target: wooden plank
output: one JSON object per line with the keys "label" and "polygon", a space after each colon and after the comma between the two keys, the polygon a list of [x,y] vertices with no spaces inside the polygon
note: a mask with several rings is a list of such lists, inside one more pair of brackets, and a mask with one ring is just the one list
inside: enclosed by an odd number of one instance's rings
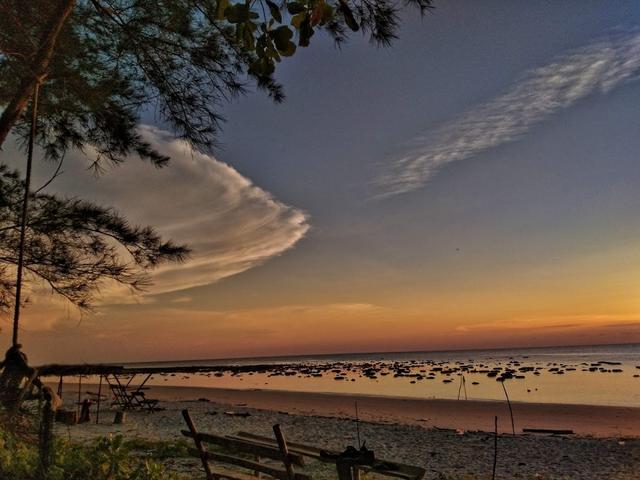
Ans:
{"label": "wooden plank", "polygon": [[[303,455],[311,457],[315,455],[319,456],[322,451],[339,454],[335,452],[329,450],[321,449],[317,447],[308,445],[301,444],[293,442],[287,442],[288,447],[291,453],[294,449],[300,451],[309,452],[301,454]],[[267,444],[277,445],[276,439],[272,438],[263,436],[247,432],[239,432],[235,435],[238,437],[249,439]]]}
{"label": "wooden plank", "polygon": [[[231,451],[250,454],[275,460],[282,460],[282,455],[279,449],[274,446],[252,442],[237,438],[226,436],[222,436],[206,433],[198,433],[199,440],[203,442],[217,445]],[[290,454],[290,463],[299,466],[304,466],[304,459],[302,455],[298,454]],[[184,436],[193,438],[193,434],[187,430],[180,431]]]}
{"label": "wooden plank", "polygon": [[192,435],[200,458],[208,480],[214,480],[214,477],[211,471],[208,461],[207,453],[204,448],[201,442],[196,428],[193,422],[187,409],[183,409],[182,412],[183,417]]}
{"label": "wooden plank", "polygon": [[[255,462],[255,461],[229,455],[222,454],[214,452],[204,452],[207,460],[233,465],[253,471],[257,471],[263,473],[279,480],[288,480],[288,476],[287,472],[265,464]],[[296,473],[292,480],[311,480],[310,476],[303,474]],[[199,454],[198,449],[190,449],[191,454],[195,456]]]}
{"label": "wooden plank", "polygon": [[281,454],[281,458],[286,470],[288,480],[294,480],[295,474],[291,461],[289,457],[289,452],[286,440],[281,428],[279,424],[273,425],[273,429],[279,449]]}
{"label": "wooden plank", "polygon": [[[288,454],[292,463],[296,466],[305,467],[305,462],[304,458],[307,457],[316,459],[316,453],[299,449],[291,448],[292,443],[288,442],[289,452]],[[267,440],[258,440],[231,435],[226,435],[225,438],[244,442],[249,444],[273,448],[278,446],[275,439],[267,437],[261,437]],[[317,457],[320,460],[318,452]],[[257,438],[261,436],[256,435]],[[280,457],[277,458],[279,461]]]}

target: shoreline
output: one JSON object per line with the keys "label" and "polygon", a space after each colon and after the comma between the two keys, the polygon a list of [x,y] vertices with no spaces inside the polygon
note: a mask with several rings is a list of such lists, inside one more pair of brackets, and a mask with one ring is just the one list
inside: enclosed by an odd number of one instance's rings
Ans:
{"label": "shoreline", "polygon": [[[357,401],[360,420],[375,423],[470,431],[492,432],[494,428],[494,416],[498,416],[498,428],[500,433],[511,433],[511,422],[507,401],[478,400],[423,399],[367,395],[324,393],[258,389],[245,390],[224,388],[173,386],[151,386],[148,396],[164,401],[194,402],[203,399],[210,402],[298,415],[350,419],[355,419],[355,405]],[[521,434],[523,428],[551,429],[571,429],[576,436],[586,436],[604,438],[620,437],[629,438],[640,438],[640,407],[601,406],[593,405],[511,402],[516,432]]]}

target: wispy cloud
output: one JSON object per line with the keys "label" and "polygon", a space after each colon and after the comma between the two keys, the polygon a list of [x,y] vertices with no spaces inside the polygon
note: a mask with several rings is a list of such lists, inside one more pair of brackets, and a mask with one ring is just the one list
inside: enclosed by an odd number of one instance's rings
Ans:
{"label": "wispy cloud", "polygon": [[532,332],[536,331],[571,330],[594,328],[637,328],[639,324],[637,315],[628,315],[594,314],[592,315],[568,315],[543,317],[513,318],[482,323],[466,325],[460,325],[454,328],[456,332],[470,333],[489,332]]}
{"label": "wispy cloud", "polygon": [[582,48],[556,58],[551,63],[530,71],[505,93],[464,113],[452,121],[409,142],[410,146],[402,154],[390,159],[381,175],[375,181],[378,196],[382,197],[409,192],[425,185],[440,168],[452,162],[468,159],[497,146],[516,140],[536,125],[557,111],[568,108],[579,100],[597,92],[605,93],[624,83],[637,78],[640,71],[640,33],[632,32],[599,39]]}

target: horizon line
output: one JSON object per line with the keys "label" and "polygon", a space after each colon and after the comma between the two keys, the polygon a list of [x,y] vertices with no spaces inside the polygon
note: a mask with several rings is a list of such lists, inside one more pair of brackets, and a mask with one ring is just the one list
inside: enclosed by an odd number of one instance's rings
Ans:
{"label": "horizon line", "polygon": [[274,359],[316,357],[327,357],[343,355],[385,355],[419,353],[442,353],[491,351],[524,350],[526,349],[535,350],[554,348],[622,346],[640,345],[640,342],[628,342],[624,343],[580,344],[560,345],[526,346],[491,347],[489,348],[469,348],[471,349],[460,348],[433,350],[410,350],[388,351],[365,351],[313,353],[307,354],[275,355],[268,355],[248,356],[189,359],[154,360],[138,361],[109,362],[104,364],[111,365],[116,364],[129,365],[158,363],[173,363],[202,362],[207,361],[216,362],[234,360],[247,360]]}

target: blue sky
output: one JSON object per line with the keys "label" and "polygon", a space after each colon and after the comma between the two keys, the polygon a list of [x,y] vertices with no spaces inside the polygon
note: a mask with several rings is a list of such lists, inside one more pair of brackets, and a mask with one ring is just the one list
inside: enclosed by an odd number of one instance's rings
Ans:
{"label": "blue sky", "polygon": [[390,50],[377,50],[364,41],[353,40],[338,53],[328,42],[315,46],[284,65],[279,76],[286,88],[287,102],[278,106],[255,94],[229,107],[223,140],[226,146],[219,156],[283,201],[309,212],[313,229],[295,251],[276,261],[290,269],[334,265],[334,257],[357,272],[375,262],[393,269],[437,270],[435,276],[448,274],[452,246],[470,254],[465,260],[473,264],[533,264],[609,248],[636,235],[635,214],[639,199],[634,185],[639,173],[636,160],[638,119],[636,105],[639,84],[631,82],[604,93],[597,91],[546,117],[517,140],[487,150],[442,168],[428,184],[414,191],[386,199],[374,199],[372,185],[381,169],[416,136],[456,120],[458,116],[509,91],[532,71],[602,39],[635,29],[640,11],[635,2],[455,2],[439,3],[435,12],[424,19],[406,18],[401,36]]}
{"label": "blue sky", "polygon": [[[142,332],[146,324],[131,328],[131,318],[166,318],[166,330],[177,314],[186,326],[185,337],[163,347],[123,345],[123,358],[181,358],[355,350],[361,351],[640,341],[640,300],[636,291],[640,274],[640,212],[639,112],[638,58],[640,7],[636,1],[579,1],[444,1],[422,19],[414,12],[405,13],[399,39],[389,49],[378,49],[356,36],[338,52],[329,40],[315,35],[311,47],[284,61],[277,72],[288,98],[277,106],[260,93],[252,93],[223,108],[227,119],[212,173],[215,189],[199,184],[189,192],[188,214],[219,212],[186,229],[194,234],[184,239],[210,252],[211,263],[186,272],[161,272],[160,289],[141,303],[107,301],[102,315],[110,315],[113,327],[105,327],[97,315],[70,331],[68,316],[26,336],[41,346],[57,332],[67,338],[84,338],[87,347],[70,346],[69,359],[104,359],[109,343],[94,338],[99,324],[111,341]],[[117,205],[136,220],[158,224],[161,232],[180,237],[181,230],[165,225],[164,211],[133,202],[121,184],[79,185],[69,177],[56,188]],[[182,197],[197,175],[184,159],[169,197]],[[360,334],[356,342],[338,342],[330,332],[349,324]],[[400,160],[409,156],[412,163],[410,189],[387,180],[407,173]],[[433,160],[436,146],[450,157],[426,177],[423,167]],[[144,128],[168,149],[180,150],[148,126]],[[168,186],[155,185],[149,172],[149,199]],[[540,114],[536,108],[551,90],[551,106]],[[214,192],[245,191],[228,202]],[[571,82],[557,86],[567,67],[573,68]],[[237,186],[248,180],[259,190],[250,193]]]}

